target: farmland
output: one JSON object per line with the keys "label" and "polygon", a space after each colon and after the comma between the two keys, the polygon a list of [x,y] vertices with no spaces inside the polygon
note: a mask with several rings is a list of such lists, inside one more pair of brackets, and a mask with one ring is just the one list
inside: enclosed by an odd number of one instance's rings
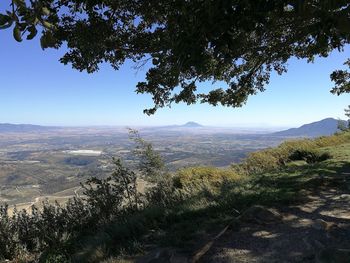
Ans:
{"label": "farmland", "polygon": [[[41,202],[46,199],[62,201],[77,194],[81,193],[80,183],[92,176],[103,177],[109,174],[112,170],[111,157],[122,158],[128,166],[133,166],[133,142],[129,140],[128,131],[125,127],[108,127],[62,128],[58,127],[50,130],[30,132],[0,133],[0,203],[16,204],[20,208],[25,208],[34,203]],[[203,165],[210,165],[218,167],[226,167],[233,163],[238,162],[250,152],[260,149],[275,146],[281,142],[283,138],[260,134],[253,134],[239,133],[230,129],[186,128],[142,128],[138,128],[142,137],[153,144],[155,149],[162,155],[169,170],[174,171],[183,167]]]}

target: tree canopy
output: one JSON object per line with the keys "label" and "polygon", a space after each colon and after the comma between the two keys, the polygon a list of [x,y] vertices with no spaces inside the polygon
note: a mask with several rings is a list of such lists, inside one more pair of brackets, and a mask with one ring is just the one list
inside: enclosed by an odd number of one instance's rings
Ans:
{"label": "tree canopy", "polygon": [[[333,50],[342,51],[350,40],[350,5],[348,0],[157,0],[8,0],[9,10],[0,15],[0,29],[12,27],[14,39],[21,42],[22,38],[33,39],[40,30],[41,48],[59,48],[64,44],[68,47],[67,51],[60,61],[65,64],[71,64],[73,68],[91,73],[99,70],[99,64],[106,62],[117,70],[127,59],[133,60],[138,67],[150,64],[145,80],[137,84],[136,93],[150,93],[155,105],[144,112],[151,115],[159,108],[182,102],[192,104],[197,102],[236,107],[242,106],[250,95],[263,91],[268,83],[272,72],[280,74],[286,72],[288,59],[292,57],[306,59],[311,63],[316,56],[326,57]],[[331,92],[338,95],[350,92],[350,72],[346,70],[336,70],[330,75],[335,84]],[[197,84],[205,81],[213,81],[213,90],[204,93]],[[350,59],[343,64],[350,67]]]}

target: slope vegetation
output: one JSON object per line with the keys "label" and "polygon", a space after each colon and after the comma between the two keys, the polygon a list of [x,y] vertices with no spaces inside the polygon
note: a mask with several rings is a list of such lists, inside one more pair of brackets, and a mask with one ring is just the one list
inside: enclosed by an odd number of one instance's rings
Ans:
{"label": "slope vegetation", "polygon": [[[280,136],[293,136],[298,137],[303,136],[307,137],[328,136],[334,134],[338,129],[339,120],[337,120],[333,118],[327,118],[316,122],[305,124],[298,128],[293,128],[286,130],[273,133],[273,135]],[[339,121],[341,122],[345,125],[346,125],[346,121]]]}
{"label": "slope vegetation", "polygon": [[[84,185],[85,197],[72,199],[65,207],[47,204],[40,210],[34,208],[32,213],[18,212],[12,217],[8,217],[5,206],[0,211],[0,250],[3,258],[25,262],[37,260],[45,262],[135,262],[237,262],[280,262],[283,256],[287,261],[296,255],[302,260],[312,260],[329,254],[342,253],[349,243],[346,237],[340,236],[335,232],[347,233],[350,224],[346,198],[350,197],[350,133],[342,133],[333,136],[286,142],[277,147],[250,154],[244,161],[225,170],[211,167],[195,167],[183,169],[171,175],[161,165],[150,144],[146,144],[147,154],[141,156],[142,171],[148,171],[143,180],[149,181],[141,194],[137,189],[137,179],[135,173],[123,165],[120,160],[115,160],[116,169],[112,176],[105,179],[92,179]],[[328,235],[331,228],[340,247],[332,247]],[[306,239],[301,247],[290,247],[293,242]],[[291,242],[286,242],[291,235]],[[335,250],[328,253],[327,249]]]}

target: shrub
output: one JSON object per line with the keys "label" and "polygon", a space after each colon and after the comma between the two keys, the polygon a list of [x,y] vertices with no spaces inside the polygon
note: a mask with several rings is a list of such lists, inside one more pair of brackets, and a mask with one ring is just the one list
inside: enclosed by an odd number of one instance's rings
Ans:
{"label": "shrub", "polygon": [[227,180],[232,181],[238,180],[242,177],[240,175],[231,169],[222,169],[214,167],[192,167],[190,168],[186,168],[179,170],[174,178],[174,183],[176,187],[181,188],[187,187],[189,186],[203,183],[207,183],[212,186],[217,187],[221,185],[223,181]]}
{"label": "shrub", "polygon": [[251,153],[247,157],[241,164],[232,166],[234,170],[240,173],[248,175],[261,173],[278,169],[286,165],[290,161],[289,157],[291,152],[298,150],[309,150],[314,148],[312,140],[306,139],[301,140],[296,140],[288,141],[284,142],[277,147]]}
{"label": "shrub", "polygon": [[319,162],[324,161],[331,158],[331,155],[328,153],[327,152],[323,153],[316,150],[295,150],[289,157],[290,160],[294,161],[303,160],[307,162],[308,163],[315,163]]}
{"label": "shrub", "polygon": [[176,177],[173,179],[169,177],[166,177],[166,178],[161,181],[160,181],[153,187],[149,189],[146,193],[145,198],[147,201],[147,205],[152,206],[156,204],[157,206],[162,207],[171,207],[175,204],[186,198],[187,193],[178,189],[180,185],[175,181],[177,181]]}
{"label": "shrub", "polygon": [[237,167],[236,171],[246,174],[255,174],[275,169],[279,167],[280,163],[279,164],[279,159],[275,157],[272,151],[273,150],[263,150],[265,151],[254,152],[249,154],[247,158]]}
{"label": "shrub", "polygon": [[123,207],[130,209],[130,210],[137,209],[137,198],[138,194],[136,188],[136,174],[132,171],[124,167],[120,159],[113,159],[115,169],[111,176],[101,179],[94,177],[88,179],[86,183],[81,185],[83,186],[85,199],[88,205],[92,207],[89,209],[93,212],[101,223],[106,223],[114,217],[122,212]]}
{"label": "shrub", "polygon": [[322,147],[335,146],[348,142],[350,142],[350,132],[341,132],[343,133],[338,133],[332,136],[323,136],[315,139],[314,142],[317,147]]}
{"label": "shrub", "polygon": [[69,263],[71,262],[66,255],[62,254],[57,251],[49,251],[45,253],[42,255],[39,262],[52,263]]}
{"label": "shrub", "polygon": [[160,154],[154,150],[152,143],[146,141],[142,138],[137,130],[129,129],[129,139],[135,143],[135,147],[133,151],[134,157],[137,159],[138,163],[137,167],[142,176],[146,178],[147,180],[155,183],[163,179],[161,178],[167,174],[167,172],[165,168],[165,164]]}
{"label": "shrub", "polygon": [[232,165],[233,170],[240,174],[250,175],[262,173],[282,168],[289,162],[295,160],[304,160],[309,163],[319,162],[331,158],[330,154],[326,153],[321,153],[319,149],[323,147],[332,146],[336,146],[350,141],[350,132],[344,132],[330,136],[325,136],[314,139],[308,139],[292,140],[281,143],[278,147],[255,152],[251,153],[245,158],[241,164],[236,164]]}
{"label": "shrub", "polygon": [[[121,160],[113,159],[115,168],[110,176],[101,179],[93,177],[86,181],[82,186],[84,190],[82,197],[76,197],[69,200],[63,207],[57,203],[51,205],[48,201],[43,202],[41,210],[34,206],[31,212],[14,210],[12,217],[8,216],[8,206],[0,206],[0,259],[18,259],[21,254],[21,250],[40,257],[40,262],[68,262],[72,251],[82,237],[89,236],[95,237],[105,226],[116,220],[125,227],[125,222],[135,214],[142,211],[147,206],[169,206],[175,202],[178,191],[174,188],[173,183],[167,176],[160,156],[153,151],[152,145],[144,141],[136,134],[137,150],[135,154],[139,159],[139,170],[145,178],[150,179],[155,182],[146,195],[141,195],[137,190],[136,184],[137,174],[132,170],[124,166]],[[125,228],[126,236],[140,235],[143,231],[135,223],[130,223],[130,228]]]}
{"label": "shrub", "polygon": [[0,206],[0,260],[5,259],[12,259],[12,257],[16,254],[18,247],[19,243],[17,238],[16,231],[15,232],[16,225],[11,219],[8,213],[8,206],[6,205],[4,206]]}

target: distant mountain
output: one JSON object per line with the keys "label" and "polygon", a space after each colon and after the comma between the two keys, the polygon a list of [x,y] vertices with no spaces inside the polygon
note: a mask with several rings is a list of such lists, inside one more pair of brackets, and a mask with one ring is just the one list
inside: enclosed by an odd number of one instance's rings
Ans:
{"label": "distant mountain", "polygon": [[0,123],[0,133],[13,132],[33,132],[44,131],[49,130],[54,128],[55,127],[50,127],[37,125],[25,124],[14,124],[4,123]]}
{"label": "distant mountain", "polygon": [[190,128],[203,127],[203,126],[195,122],[189,122],[185,123],[186,124],[179,126],[182,127],[186,127]]}
{"label": "distant mountain", "polygon": [[172,125],[162,126],[146,127],[142,130],[145,131],[153,132],[155,131],[174,132],[195,132],[204,130],[206,127],[198,123],[191,121],[181,125]]}
{"label": "distant mountain", "polygon": [[[303,137],[301,136],[310,137],[314,137],[331,135],[335,133],[338,129],[338,124],[339,120],[332,118],[326,118],[326,119],[308,124],[302,125],[301,127],[297,128],[293,128],[286,130],[273,133],[272,134],[272,135],[281,136],[294,136]],[[346,123],[346,120],[342,122]]]}

